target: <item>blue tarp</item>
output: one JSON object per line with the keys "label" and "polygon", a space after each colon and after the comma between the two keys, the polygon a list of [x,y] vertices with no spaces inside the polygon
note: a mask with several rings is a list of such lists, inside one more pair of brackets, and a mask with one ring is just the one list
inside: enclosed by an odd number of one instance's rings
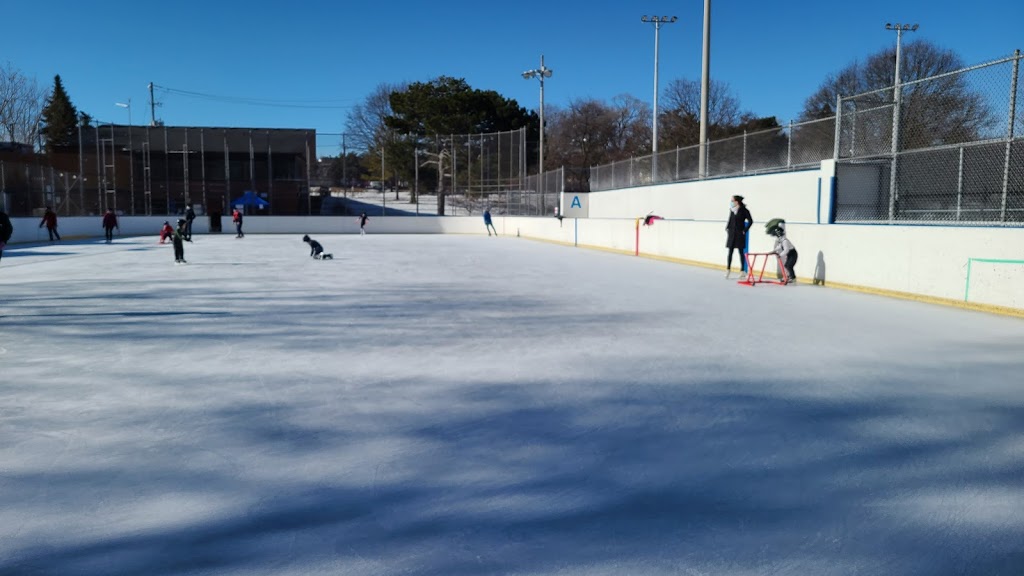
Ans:
{"label": "blue tarp", "polygon": [[251,191],[245,191],[242,196],[232,201],[231,206],[262,207],[269,206],[269,202],[259,197],[256,192],[249,190]]}

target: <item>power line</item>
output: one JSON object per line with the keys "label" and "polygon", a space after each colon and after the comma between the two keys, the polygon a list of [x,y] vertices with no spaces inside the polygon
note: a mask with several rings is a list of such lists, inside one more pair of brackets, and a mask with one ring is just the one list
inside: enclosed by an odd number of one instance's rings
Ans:
{"label": "power line", "polygon": [[225,103],[258,106],[282,108],[317,109],[344,109],[353,108],[353,104],[342,105],[343,102],[351,102],[351,100],[283,100],[218,95],[154,85],[154,87],[166,94],[176,95],[191,98]]}

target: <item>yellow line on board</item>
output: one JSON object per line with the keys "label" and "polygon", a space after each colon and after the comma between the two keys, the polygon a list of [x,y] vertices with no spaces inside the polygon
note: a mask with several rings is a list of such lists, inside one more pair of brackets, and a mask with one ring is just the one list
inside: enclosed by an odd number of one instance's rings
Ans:
{"label": "yellow line on board", "polygon": [[[945,298],[850,284],[827,281],[822,287],[839,289],[874,295],[962,309],[1020,318],[1024,318],[1024,309],[1020,309],[996,305],[967,302],[957,299]],[[719,270],[725,270],[724,266],[693,260],[650,254],[640,252],[639,256],[644,258],[691,266]],[[576,245],[576,247],[617,254],[634,256],[634,252],[630,250],[617,249],[583,244]],[[564,242],[532,237],[522,236],[522,238],[553,244],[568,246],[574,246],[573,242]],[[797,279],[799,283],[812,284],[808,280]]]}

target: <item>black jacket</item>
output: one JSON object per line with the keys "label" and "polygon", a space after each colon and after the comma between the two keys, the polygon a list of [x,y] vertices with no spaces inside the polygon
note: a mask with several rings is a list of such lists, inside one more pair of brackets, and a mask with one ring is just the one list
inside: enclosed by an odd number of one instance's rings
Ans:
{"label": "black jacket", "polygon": [[13,226],[6,212],[0,211],[0,241],[5,242],[9,241],[13,233]]}
{"label": "black jacket", "polygon": [[726,229],[728,234],[726,245],[727,248],[734,248],[745,249],[746,245],[746,238],[747,230],[753,222],[751,214],[745,205],[741,205],[734,214],[731,210]]}

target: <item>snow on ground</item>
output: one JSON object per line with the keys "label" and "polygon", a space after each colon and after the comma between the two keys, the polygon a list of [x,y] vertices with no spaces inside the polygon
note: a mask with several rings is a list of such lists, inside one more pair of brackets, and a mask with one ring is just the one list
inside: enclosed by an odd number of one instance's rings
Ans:
{"label": "snow on ground", "polygon": [[312,261],[299,235],[200,236],[185,248],[189,265],[174,266],[170,247],[145,238],[19,246],[4,251],[0,275],[0,575],[243,575],[376,574],[438,575],[806,574],[1019,574],[1024,568],[1024,321],[809,286],[740,286],[717,271],[503,237],[370,235],[318,236],[335,261]]}

